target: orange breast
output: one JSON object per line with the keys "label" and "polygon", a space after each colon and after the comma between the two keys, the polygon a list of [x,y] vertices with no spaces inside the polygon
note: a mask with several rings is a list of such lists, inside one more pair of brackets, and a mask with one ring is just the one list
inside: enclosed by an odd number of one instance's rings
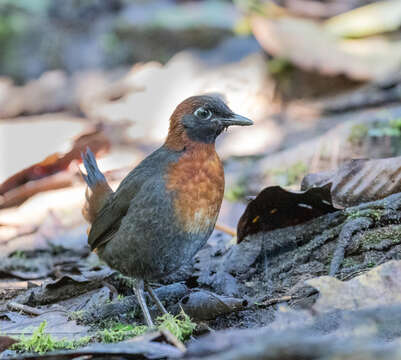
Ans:
{"label": "orange breast", "polygon": [[213,144],[194,144],[191,148],[187,149],[178,162],[172,165],[167,173],[166,186],[168,191],[174,191],[174,197],[173,204],[176,216],[185,231],[191,233],[201,233],[207,231],[215,224],[220,208],[224,192],[224,172],[222,164],[216,152]]}

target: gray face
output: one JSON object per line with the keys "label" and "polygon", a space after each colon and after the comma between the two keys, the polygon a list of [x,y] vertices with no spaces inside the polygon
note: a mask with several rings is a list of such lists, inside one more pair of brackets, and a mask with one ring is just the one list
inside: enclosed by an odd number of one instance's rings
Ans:
{"label": "gray face", "polygon": [[233,113],[225,103],[218,97],[205,96],[196,104],[192,113],[184,115],[181,122],[185,129],[186,133],[190,139],[198,142],[209,143],[213,143],[218,135],[229,126],[234,125],[244,126],[253,124],[251,120]]}

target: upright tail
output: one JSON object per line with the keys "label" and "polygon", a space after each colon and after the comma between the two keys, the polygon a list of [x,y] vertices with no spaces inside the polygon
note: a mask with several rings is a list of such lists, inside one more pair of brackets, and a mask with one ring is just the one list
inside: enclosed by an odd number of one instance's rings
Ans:
{"label": "upright tail", "polygon": [[82,210],[83,217],[90,223],[93,223],[94,219],[109,197],[113,192],[108,183],[105,177],[99,169],[97,165],[96,159],[92,151],[88,147],[86,153],[81,153],[82,160],[87,173],[86,175],[81,172],[84,179],[88,186],[85,193],[86,201]]}

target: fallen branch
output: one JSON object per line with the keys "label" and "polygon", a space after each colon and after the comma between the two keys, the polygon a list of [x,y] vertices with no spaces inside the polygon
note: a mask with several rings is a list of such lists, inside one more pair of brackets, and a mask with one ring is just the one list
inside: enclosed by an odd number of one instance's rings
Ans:
{"label": "fallen branch", "polygon": [[259,307],[268,307],[275,304],[283,302],[287,302],[293,299],[293,297],[291,296],[281,296],[283,297],[269,299],[265,301],[261,302],[256,302],[255,304]]}
{"label": "fallen branch", "polygon": [[229,227],[225,225],[221,224],[216,224],[215,227],[215,229],[226,233],[234,237],[237,235],[236,230]]}
{"label": "fallen branch", "polygon": [[30,306],[14,302],[10,301],[9,303],[8,301],[7,307],[11,310],[21,312],[23,312],[27,314],[32,315],[38,316],[43,314],[45,312],[41,310]]}

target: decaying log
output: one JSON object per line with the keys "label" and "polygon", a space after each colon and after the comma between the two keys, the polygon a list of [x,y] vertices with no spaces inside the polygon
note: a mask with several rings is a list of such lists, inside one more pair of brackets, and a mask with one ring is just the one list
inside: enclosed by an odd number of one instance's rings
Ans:
{"label": "decaying log", "polygon": [[351,278],[360,273],[387,261],[400,258],[401,250],[401,194],[394,194],[383,199],[330,213],[298,225],[249,235],[239,244],[231,246],[224,244],[216,246],[207,246],[199,252],[196,258],[194,274],[200,286],[205,286],[220,295],[242,298],[260,299],[279,298],[283,296],[291,296],[290,304],[299,303],[317,291],[305,284],[305,280],[319,276],[332,275],[342,280]]}
{"label": "decaying log", "polygon": [[246,241],[260,241],[262,245],[260,255],[254,265],[259,269],[255,273],[267,293],[274,295],[286,293],[290,295],[297,295],[306,279],[318,276],[331,274],[341,279],[347,279],[372,267],[393,259],[399,259],[401,251],[401,194],[395,194],[378,201],[363,204],[340,211],[322,216],[306,223],[295,226],[258,234],[248,237]]}

